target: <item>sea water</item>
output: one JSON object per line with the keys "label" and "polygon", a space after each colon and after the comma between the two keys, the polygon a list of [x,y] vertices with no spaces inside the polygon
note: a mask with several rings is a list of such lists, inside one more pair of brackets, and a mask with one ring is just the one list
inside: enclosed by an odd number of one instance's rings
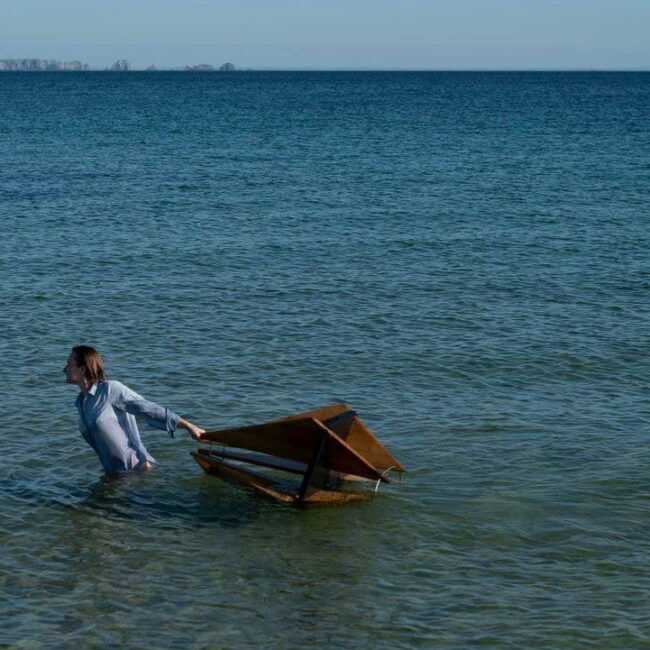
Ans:
{"label": "sea water", "polygon": [[[0,413],[0,643],[11,647],[346,648],[586,648],[646,647],[650,640],[650,394],[650,211],[650,73],[241,73],[3,73],[0,77]],[[409,471],[368,504],[304,512],[268,503],[204,474],[189,455],[197,444],[143,427],[144,442],[160,464],[154,472],[116,481],[102,479],[98,460],[77,431],[74,386],[65,386],[62,370],[71,345],[94,344],[104,355],[109,375],[207,428],[247,425],[337,401],[348,402]]]}

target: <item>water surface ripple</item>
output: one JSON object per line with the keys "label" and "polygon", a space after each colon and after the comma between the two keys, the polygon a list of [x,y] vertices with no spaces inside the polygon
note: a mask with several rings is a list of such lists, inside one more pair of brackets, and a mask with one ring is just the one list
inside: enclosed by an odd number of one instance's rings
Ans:
{"label": "water surface ripple", "polygon": [[[6,423],[0,438],[0,644],[13,647],[344,648],[641,648],[650,643],[650,541],[649,398],[650,200],[650,73],[255,73],[7,74],[0,75],[0,273],[0,406]],[[350,403],[410,471],[400,485],[389,486],[371,504],[302,513],[266,503],[202,474],[188,453],[195,444],[148,429],[142,435],[161,466],[154,473],[115,481],[101,478],[99,463],[76,430],[73,388],[63,385],[61,370],[71,344],[93,343],[103,350],[111,376],[208,427],[248,424],[341,399]]]}

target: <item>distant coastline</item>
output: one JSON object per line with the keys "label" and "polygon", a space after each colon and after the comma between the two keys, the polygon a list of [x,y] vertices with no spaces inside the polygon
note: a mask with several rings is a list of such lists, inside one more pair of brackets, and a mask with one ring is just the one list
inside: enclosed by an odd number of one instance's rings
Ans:
{"label": "distant coastline", "polygon": [[[47,71],[91,71],[89,64],[75,60],[71,61],[64,61],[53,59],[40,59],[30,58],[28,59],[0,59],[0,71],[38,72]],[[228,62],[216,67],[211,64],[204,63],[176,68],[168,68],[160,69],[153,65],[148,66],[144,71],[190,71],[213,72],[230,72],[238,70],[233,63]],[[95,70],[126,72],[135,71],[129,61],[125,59],[118,59],[109,67]]]}
{"label": "distant coastline", "polygon": [[24,71],[28,72],[49,71],[85,71],[90,69],[89,65],[78,61],[64,61],[48,59],[0,59],[0,71]]}
{"label": "distant coastline", "polygon": [[425,72],[448,73],[569,73],[650,73],[649,68],[503,68],[366,68],[346,67],[318,68],[251,67],[238,68],[232,63],[228,62],[218,66],[206,63],[169,67],[158,67],[152,64],[145,67],[133,67],[129,60],[119,59],[107,67],[92,67],[88,64],[77,60],[65,61],[55,59],[13,58],[11,59],[0,59],[0,72],[36,72],[61,71],[118,72],[239,72],[245,71],[268,72],[343,72],[356,73],[360,72],[375,73],[421,73]]}

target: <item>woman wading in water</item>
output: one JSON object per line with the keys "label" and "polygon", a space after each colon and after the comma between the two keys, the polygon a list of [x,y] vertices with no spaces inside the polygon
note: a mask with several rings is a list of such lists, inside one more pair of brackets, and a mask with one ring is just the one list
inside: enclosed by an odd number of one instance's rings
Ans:
{"label": "woman wading in water", "polygon": [[185,428],[198,441],[205,430],[182,418],[167,408],[146,400],[123,384],[106,378],[102,358],[94,348],[87,346],[77,346],[72,349],[63,372],[66,376],[66,383],[75,384],[79,387],[80,393],[75,402],[79,415],[79,428],[84,438],[98,455],[106,474],[121,474],[129,471],[152,468],[156,462],[143,445],[135,417],[139,414],[150,426],[166,431],[172,438],[177,427]]}

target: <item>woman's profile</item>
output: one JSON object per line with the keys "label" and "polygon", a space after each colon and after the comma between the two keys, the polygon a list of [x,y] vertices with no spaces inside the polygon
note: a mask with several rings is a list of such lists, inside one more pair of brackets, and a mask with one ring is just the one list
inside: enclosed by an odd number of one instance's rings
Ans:
{"label": "woman's profile", "polygon": [[79,428],[84,438],[97,454],[107,474],[120,474],[134,470],[149,469],[157,463],[142,444],[135,416],[141,416],[150,426],[166,431],[172,438],[177,427],[187,429],[194,439],[199,440],[205,430],[184,419],[169,409],[147,400],[120,382],[107,379],[101,355],[93,347],[83,345],[73,347],[63,370],[67,383],[78,385],[80,392],[75,403],[79,416]]}

